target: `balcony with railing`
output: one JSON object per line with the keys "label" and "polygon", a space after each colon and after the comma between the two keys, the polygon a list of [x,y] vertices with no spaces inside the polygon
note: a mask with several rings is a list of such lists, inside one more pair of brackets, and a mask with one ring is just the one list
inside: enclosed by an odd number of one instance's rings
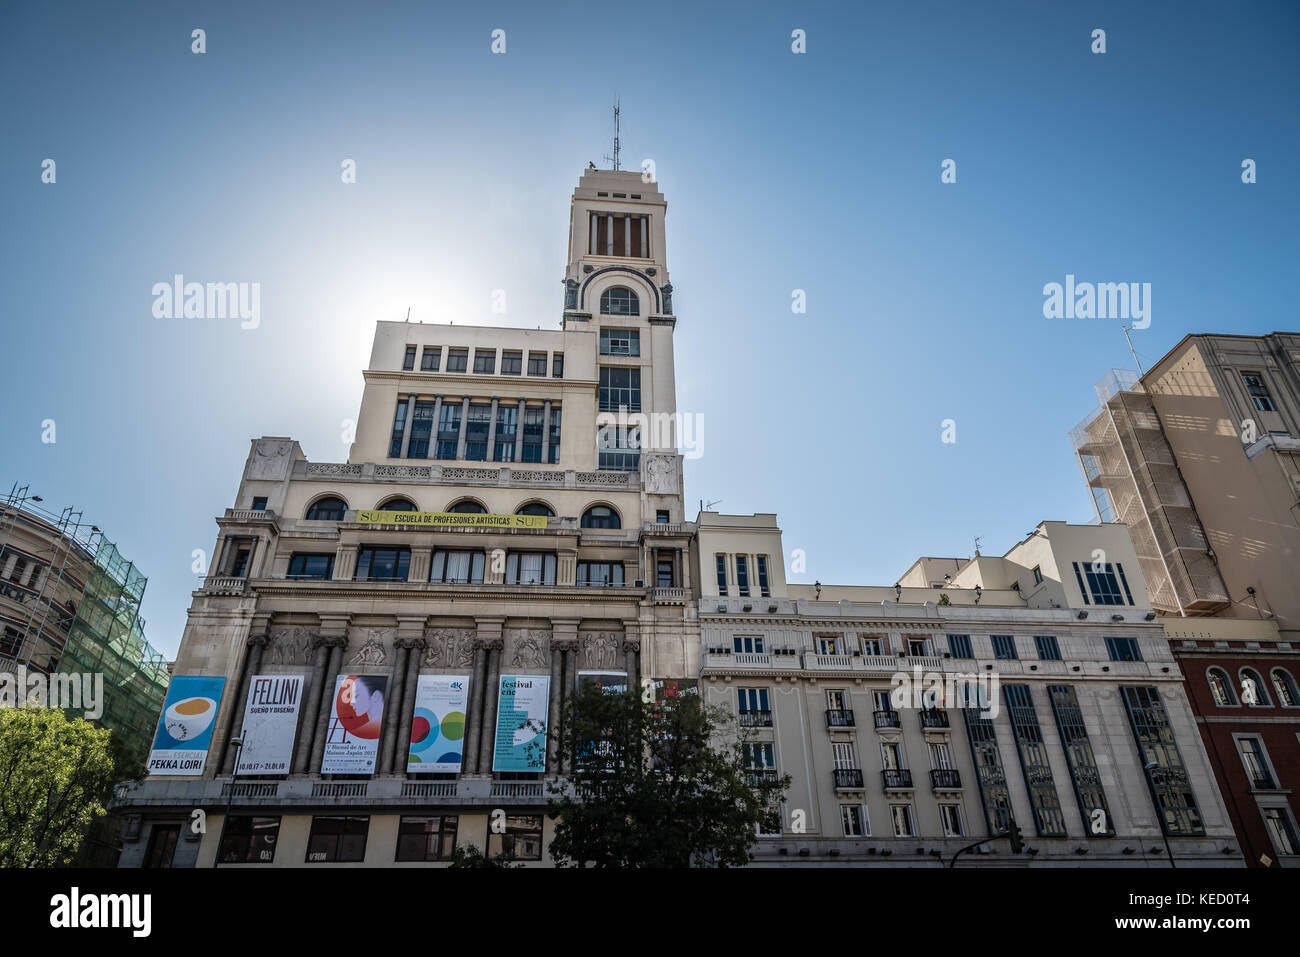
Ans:
{"label": "balcony with railing", "polygon": [[878,710],[874,712],[874,727],[879,730],[900,728],[900,720],[898,711],[888,710]]}
{"label": "balcony with railing", "polygon": [[854,713],[852,709],[829,709],[825,711],[827,728],[851,728],[855,726]]}
{"label": "balcony with railing", "polygon": [[943,790],[954,790],[962,788],[959,770],[950,768],[931,770],[930,774],[932,790],[938,791]]}
{"label": "balcony with railing", "polygon": [[769,728],[773,726],[771,710],[740,710],[738,716],[738,723],[740,727],[751,728]]}
{"label": "balcony with railing", "polygon": [[744,773],[746,784],[751,788],[763,785],[776,783],[777,779],[777,771],[773,768],[747,768]]}
{"label": "balcony with railing", "polygon": [[885,790],[905,790],[913,788],[912,777],[909,769],[883,769],[882,774]]}
{"label": "balcony with railing", "polygon": [[862,769],[854,768],[837,768],[832,771],[835,790],[864,790]]}
{"label": "balcony with railing", "polygon": [[948,729],[950,726],[949,718],[947,712],[942,709],[921,709],[920,714],[921,728],[929,730]]}

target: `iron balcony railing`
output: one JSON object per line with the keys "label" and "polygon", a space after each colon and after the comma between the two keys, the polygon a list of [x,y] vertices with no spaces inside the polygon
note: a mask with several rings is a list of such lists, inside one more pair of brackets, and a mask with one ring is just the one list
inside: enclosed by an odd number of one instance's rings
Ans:
{"label": "iron balcony railing", "polygon": [[854,727],[855,723],[853,710],[849,709],[829,709],[825,712],[827,726],[833,728],[843,728]]}
{"label": "iron balcony railing", "polygon": [[945,729],[949,727],[949,719],[946,711],[939,709],[922,709],[920,713],[921,717],[921,724],[922,728],[931,729]]}
{"label": "iron balcony railing", "polygon": [[861,769],[833,769],[834,785],[836,789],[850,789],[859,790],[863,789],[863,774]]}
{"label": "iron balcony railing", "polygon": [[882,774],[885,790],[913,788],[910,770],[906,769],[883,769]]}
{"label": "iron balcony railing", "polygon": [[898,712],[891,710],[886,711],[874,711],[874,721],[875,727],[879,729],[886,728],[896,728],[900,727],[900,721]]}
{"label": "iron balcony railing", "polygon": [[740,727],[746,727],[750,728],[759,727],[772,727],[772,715],[770,710],[740,710],[738,723]]}
{"label": "iron balcony railing", "polygon": [[958,769],[935,769],[930,772],[932,790],[946,789],[956,789],[961,787],[960,775]]}

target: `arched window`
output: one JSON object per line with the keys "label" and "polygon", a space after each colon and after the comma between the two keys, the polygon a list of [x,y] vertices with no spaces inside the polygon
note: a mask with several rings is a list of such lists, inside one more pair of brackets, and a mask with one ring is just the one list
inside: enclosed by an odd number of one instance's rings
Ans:
{"label": "arched window", "polygon": [[521,515],[555,517],[553,510],[543,503],[537,502],[531,502],[524,505],[517,510],[516,514]]}
{"label": "arched window", "polygon": [[1216,705],[1222,707],[1237,705],[1236,695],[1226,673],[1219,668],[1210,668],[1207,672],[1207,681]]}
{"label": "arched window", "polygon": [[398,511],[413,512],[418,510],[415,504],[404,498],[399,497],[390,499],[383,504],[378,506],[378,510],[385,511]]}
{"label": "arched window", "polygon": [[1244,703],[1264,707],[1272,707],[1272,702],[1265,684],[1256,671],[1250,668],[1244,668],[1239,671],[1242,689],[1242,699]]}
{"label": "arched window", "polygon": [[621,529],[621,521],[618,514],[608,506],[598,505],[590,508],[583,514],[581,521],[581,527],[595,529]]}
{"label": "arched window", "polygon": [[639,316],[639,298],[631,289],[624,287],[612,287],[601,294],[600,302],[600,314],[635,316]]}
{"label": "arched window", "polygon": [[1274,668],[1271,672],[1272,681],[1280,704],[1286,707],[1296,707],[1300,700],[1300,695],[1297,691],[1296,683],[1289,672],[1281,668]]}
{"label": "arched window", "polygon": [[487,509],[476,501],[466,499],[458,502],[448,508],[448,512],[462,514],[487,514]]}
{"label": "arched window", "polygon": [[310,506],[306,516],[306,520],[338,521],[342,520],[347,509],[347,505],[342,499],[335,497],[326,497],[318,500]]}

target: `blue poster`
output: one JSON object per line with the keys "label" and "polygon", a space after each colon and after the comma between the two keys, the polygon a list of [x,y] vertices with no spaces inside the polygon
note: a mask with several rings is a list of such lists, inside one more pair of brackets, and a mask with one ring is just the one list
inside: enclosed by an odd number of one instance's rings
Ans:
{"label": "blue poster", "polygon": [[546,743],[549,675],[501,675],[500,679],[493,764],[493,771],[545,772],[546,767]]}
{"label": "blue poster", "polygon": [[225,677],[195,676],[177,676],[172,679],[164,705],[148,764],[148,774],[198,776],[203,773],[225,681]]}

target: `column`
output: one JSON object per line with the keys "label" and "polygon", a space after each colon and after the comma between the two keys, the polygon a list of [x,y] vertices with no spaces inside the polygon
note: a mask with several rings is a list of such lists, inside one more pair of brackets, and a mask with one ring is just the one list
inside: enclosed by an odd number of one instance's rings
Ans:
{"label": "column", "polygon": [[318,636],[313,641],[314,647],[312,668],[307,702],[303,713],[302,724],[294,754],[293,771],[297,774],[306,774],[316,729],[316,717],[320,707],[320,701],[330,648],[328,643],[329,639]]}
{"label": "column", "polygon": [[416,398],[415,394],[408,395],[407,410],[399,457],[404,459],[408,457],[409,449],[409,445],[415,409]]}
{"label": "column", "polygon": [[468,413],[470,402],[469,396],[465,396],[462,400],[462,404],[458,436],[456,458],[458,460],[463,460],[465,455],[467,436],[467,429]]}
{"label": "column", "polygon": [[326,739],[328,734],[334,687],[342,665],[343,652],[347,645],[347,637],[345,629],[342,634],[336,633],[321,636],[329,643],[329,656],[320,686],[321,693],[317,713],[308,773],[319,773]]}
{"label": "column", "polygon": [[640,254],[642,258],[649,258],[648,241],[648,216],[639,216],[640,232]]}
{"label": "column", "polygon": [[467,718],[467,739],[465,744],[462,770],[464,774],[477,774],[478,764],[478,755],[482,732],[482,721],[486,680],[486,649],[481,642],[475,641],[474,652],[474,659]]}
{"label": "column", "polygon": [[426,458],[433,459],[438,458],[437,445],[439,438],[440,425],[442,401],[442,394],[437,394],[435,398],[432,423],[430,433],[430,446],[426,454]]}
{"label": "column", "polygon": [[623,649],[625,656],[625,666],[627,673],[628,687],[629,693],[640,694],[639,683],[639,664],[640,644],[638,640],[625,639],[623,643]]}
{"label": "column", "polygon": [[224,750],[220,763],[222,774],[233,774],[235,769],[235,748],[230,746],[229,741],[242,731],[242,723],[252,678],[260,667],[264,650],[269,641],[266,628],[270,615],[259,616],[254,620],[250,634],[246,641],[247,652],[244,656],[237,693],[232,705],[226,726]]}
{"label": "column", "polygon": [[614,214],[611,212],[607,214],[607,232],[606,255],[613,256],[614,233]]}
{"label": "column", "polygon": [[493,396],[491,400],[491,404],[489,428],[485,461],[490,462],[495,461],[495,440],[497,424],[497,417],[499,401],[499,397]]}
{"label": "column", "polygon": [[624,256],[631,256],[631,251],[630,241],[631,233],[631,218],[630,214],[624,214],[623,219],[623,225],[624,241],[623,248]]}
{"label": "column", "polygon": [[395,724],[402,707],[402,687],[404,683],[406,665],[411,651],[403,638],[398,637],[394,642],[394,661],[389,673],[388,696],[386,701],[381,734],[381,748],[378,772],[386,775],[392,773],[394,743],[397,738]]}
{"label": "column", "polygon": [[549,462],[550,429],[551,401],[549,398],[544,401],[544,408],[542,438],[542,447],[541,462],[544,464]]}
{"label": "column", "polygon": [[547,771],[553,774],[557,772],[556,758],[560,728],[563,662],[561,647],[564,643],[556,641],[553,632],[549,648],[550,662],[550,672],[547,735]]}
{"label": "column", "polygon": [[492,757],[494,752],[500,668],[500,657],[504,642],[500,637],[487,639],[482,643],[487,650],[487,664],[484,691],[485,695],[479,742],[477,773],[487,775],[492,774]]}
{"label": "column", "polygon": [[597,246],[598,238],[598,214],[593,211],[590,215],[589,246],[588,253],[594,255],[600,253]]}
{"label": "column", "polygon": [[[405,775],[413,718],[413,710],[425,641],[422,636],[408,639],[409,646],[405,673],[403,677],[404,685],[399,706],[401,710],[397,735],[389,752],[394,756],[392,763],[395,773]],[[423,629],[423,619],[421,619],[421,629]]]}
{"label": "column", "polygon": [[517,426],[514,455],[514,462],[518,463],[522,461],[522,452],[524,433],[525,399],[522,396],[518,401]]}

